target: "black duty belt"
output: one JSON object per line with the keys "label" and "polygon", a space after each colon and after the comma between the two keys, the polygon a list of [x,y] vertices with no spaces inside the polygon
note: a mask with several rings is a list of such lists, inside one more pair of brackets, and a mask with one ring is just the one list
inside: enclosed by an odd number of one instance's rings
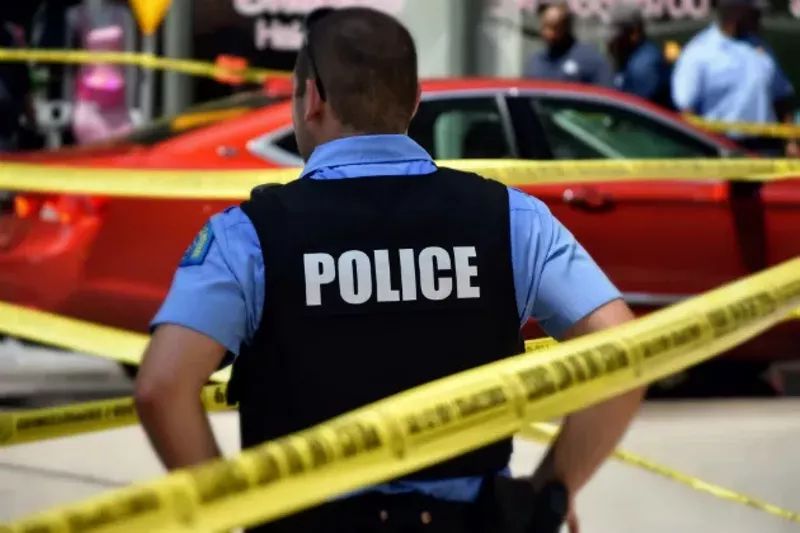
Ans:
{"label": "black duty belt", "polygon": [[248,531],[256,533],[558,533],[569,509],[567,491],[561,484],[553,483],[536,492],[528,481],[502,477],[485,478],[478,500],[473,503],[447,501],[416,493],[409,493],[388,495],[370,492],[330,502],[318,507]]}

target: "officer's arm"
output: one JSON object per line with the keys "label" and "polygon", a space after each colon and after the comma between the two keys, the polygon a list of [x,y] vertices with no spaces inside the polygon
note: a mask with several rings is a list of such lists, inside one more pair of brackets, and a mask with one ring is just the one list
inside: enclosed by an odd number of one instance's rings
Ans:
{"label": "officer's arm", "polygon": [[[620,293],[568,230],[554,217],[542,202],[512,191],[511,199],[512,217],[512,253],[515,269],[515,283],[518,293],[518,305],[523,322],[529,316],[535,318],[547,333],[561,341],[619,325],[634,318],[632,312],[622,300]],[[564,482],[572,495],[576,494],[611,453],[633,419],[643,395],[643,390],[639,389],[568,416],[558,436],[533,476],[534,485],[541,485],[554,479]]]}
{"label": "officer's arm", "polygon": [[[627,393],[571,414],[565,418],[558,436],[532,478],[537,486],[554,479],[560,480],[568,487],[570,494],[575,495],[591,478],[616,447],[634,418],[642,401],[646,388],[637,388]],[[620,325],[634,318],[632,312],[622,300],[613,300],[593,312],[570,328],[564,336],[564,340]]]}
{"label": "officer's arm", "polygon": [[630,72],[631,92],[640,97],[649,100],[654,99],[661,82],[662,74],[662,62],[659,56],[648,55],[636,61],[631,61]]}
{"label": "officer's arm", "polygon": [[[762,45],[772,58],[775,63],[775,72],[771,86],[775,113],[779,121],[788,124],[795,124],[796,99],[795,90],[792,84],[779,64],[772,50],[764,42]],[[796,157],[800,156],[800,139],[787,139],[787,155],[791,157]]]}
{"label": "officer's arm", "polygon": [[794,123],[794,113],[796,105],[794,88],[791,82],[776,61],[776,67],[775,76],[772,83],[772,91],[776,114],[780,121],[791,124]]}
{"label": "officer's arm", "polygon": [[137,379],[135,396],[138,415],[151,443],[164,466],[169,470],[199,464],[221,456],[203,405],[200,400],[200,391],[223,360],[226,350],[224,346],[203,334],[181,325],[167,323],[157,326],[149,344]]}
{"label": "officer's arm", "polygon": [[688,46],[677,60],[671,78],[671,89],[672,99],[677,109],[683,113],[696,113],[702,93],[703,73],[703,66],[699,52],[693,46]]}
{"label": "officer's arm", "polygon": [[[236,225],[237,219],[245,216],[238,210],[215,216],[187,251],[175,275],[170,292],[152,323],[154,331],[137,378],[135,396],[138,413],[148,437],[166,468],[173,469],[196,464],[218,457],[220,453],[200,398],[200,391],[215,371],[226,362],[226,354],[236,355],[241,344],[249,338],[263,299],[256,296],[262,288],[256,280],[263,271],[263,263],[252,226]],[[241,237],[241,227],[250,228],[250,232]]]}

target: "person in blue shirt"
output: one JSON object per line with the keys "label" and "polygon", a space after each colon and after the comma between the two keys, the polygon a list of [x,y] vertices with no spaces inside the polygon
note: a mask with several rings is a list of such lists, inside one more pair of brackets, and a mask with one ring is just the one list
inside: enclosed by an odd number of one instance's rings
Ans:
{"label": "person in blue shirt", "polygon": [[638,4],[627,2],[620,2],[612,5],[609,11],[607,24],[608,36],[608,50],[615,70],[614,83],[619,90],[635,95],[667,108],[673,108],[670,92],[670,68],[660,48],[648,38],[645,32],[645,21],[641,8]]}
{"label": "person in blue shirt", "polygon": [[[795,90],[785,74],[777,63],[771,50],[756,33],[759,13],[763,6],[756,0],[720,0],[717,21],[693,37],[683,50],[674,67],[671,83],[673,101],[679,111],[694,114],[711,121],[762,123],[786,122],[793,123]],[[772,156],[788,155],[794,157],[800,155],[800,147],[794,139],[785,144],[779,139],[749,137],[731,132],[728,136],[746,148]]]}
{"label": "person in blue shirt", "polygon": [[572,14],[567,3],[563,2],[546,3],[540,11],[540,34],[545,44],[544,48],[531,56],[524,67],[524,75],[529,78],[573,82],[611,87],[613,83],[610,65],[600,51],[590,45],[578,41],[574,35]]}
{"label": "person in blue shirt", "polygon": [[[572,235],[538,199],[494,181],[439,166],[426,151],[406,134],[420,100],[416,47],[407,29],[386,13],[366,8],[313,11],[293,74],[292,110],[297,146],[306,163],[298,179],[286,185],[256,187],[248,201],[212,216],[186,251],[167,296],[152,323],[153,333],[136,381],[135,398],[141,422],[162,463],[171,470],[200,464],[221,456],[198,395],[213,371],[232,363],[229,399],[238,403],[243,449],[319,423],[402,390],[525,351],[519,328],[532,317],[552,336],[563,341],[621,324],[634,318],[617,289]],[[533,475],[517,480],[509,478],[510,438],[412,474],[344,496],[250,531],[414,531],[449,532],[506,531],[487,517],[504,516],[500,503],[509,489],[531,503],[514,509],[554,533],[564,520],[577,532],[574,498],[616,446],[638,410],[644,390],[638,389],[567,416],[559,435]],[[372,427],[349,427],[352,446],[380,445],[381,437]],[[560,510],[555,496],[541,513],[535,502],[547,491],[563,498]],[[407,432],[424,436],[430,426],[411,420]]]}

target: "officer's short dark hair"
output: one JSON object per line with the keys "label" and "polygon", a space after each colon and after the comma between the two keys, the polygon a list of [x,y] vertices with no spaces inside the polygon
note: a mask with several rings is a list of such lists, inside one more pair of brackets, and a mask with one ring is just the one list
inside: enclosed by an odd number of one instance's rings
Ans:
{"label": "officer's short dark hair", "polygon": [[302,97],[305,92],[305,80],[318,79],[324,89],[324,97],[343,124],[361,133],[396,133],[405,132],[414,114],[418,87],[417,54],[414,41],[408,29],[390,15],[370,8],[353,7],[338,9],[328,9],[322,14],[310,15],[306,30],[306,43],[298,54],[294,73],[299,81],[295,96]]}
{"label": "officer's short dark hair", "polygon": [[750,16],[752,11],[755,10],[763,12],[769,8],[769,4],[768,0],[719,0],[717,3],[718,18],[723,22],[734,21],[743,17]]}
{"label": "officer's short dark hair", "polygon": [[571,31],[574,25],[574,15],[567,1],[565,0],[549,0],[542,2],[538,7],[537,14],[540,18],[547,11],[552,8],[556,8],[562,12],[566,28]]}

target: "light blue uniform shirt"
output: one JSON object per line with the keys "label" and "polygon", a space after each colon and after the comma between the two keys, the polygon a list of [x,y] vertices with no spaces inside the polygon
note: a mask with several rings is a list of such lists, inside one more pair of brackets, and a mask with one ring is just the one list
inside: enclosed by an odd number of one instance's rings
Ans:
{"label": "light blue uniform shirt", "polygon": [[759,37],[753,36],[743,39],[733,39],[722,33],[715,23],[692,38],[679,56],[674,68],[671,83],[673,101],[679,110],[691,112],[709,120],[767,123],[776,121],[774,106],[775,102],[794,94],[794,89],[789,80],[777,64],[771,49]]}
{"label": "light blue uniform shirt", "polygon": [[[239,207],[232,207],[213,217],[189,249],[176,273],[170,290],[151,327],[166,323],[182,325],[207,335],[226,347],[233,358],[239,353],[240,345],[250,343],[260,322],[265,297],[264,262],[255,228]],[[569,327],[599,307],[622,296],[567,229],[555,219],[542,202],[516,189],[509,189],[511,247],[517,303],[521,324],[534,317],[549,335],[559,339]],[[301,175],[315,179],[349,179],[370,176],[429,174],[437,169],[428,152],[406,135],[375,135],[341,139],[319,146],[308,161]],[[480,488],[480,478],[461,478],[438,481],[388,483],[374,489],[392,493],[416,490],[439,498],[460,501],[472,501]]]}

